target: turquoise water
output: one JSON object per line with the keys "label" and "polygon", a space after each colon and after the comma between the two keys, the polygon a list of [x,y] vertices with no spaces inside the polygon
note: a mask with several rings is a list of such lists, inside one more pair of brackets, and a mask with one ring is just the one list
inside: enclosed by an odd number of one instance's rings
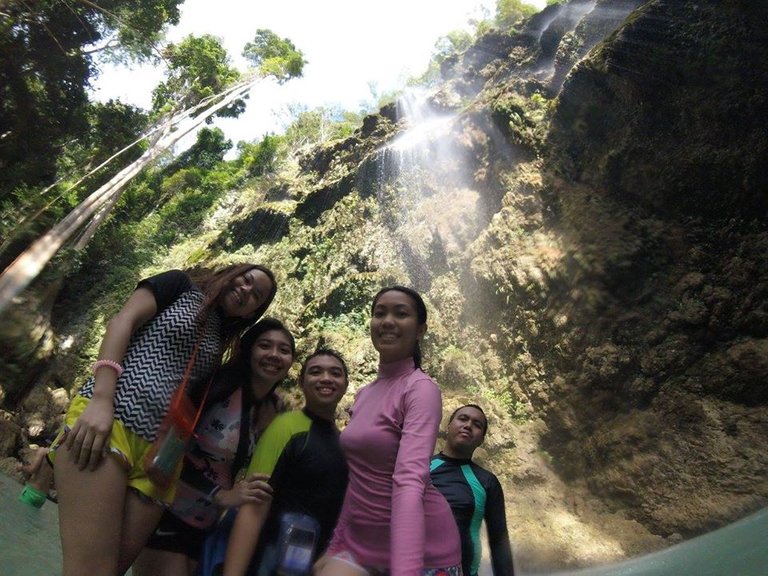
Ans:
{"label": "turquoise water", "polygon": [[[768,509],[764,509],[731,525],[656,553],[609,566],[569,571],[556,572],[555,576],[768,576]],[[58,510],[55,504],[48,502],[39,510],[18,501],[21,486],[9,477],[0,474],[0,574],[4,576],[59,576],[61,572],[61,552],[58,534]]]}
{"label": "turquoise water", "polygon": [[61,576],[62,557],[58,529],[58,505],[48,500],[39,510],[19,501],[22,486],[17,482],[6,475],[0,474],[0,576]]}
{"label": "turquoise water", "polygon": [[4,576],[56,576],[61,574],[61,551],[58,534],[58,510],[56,505],[49,501],[44,504],[42,508],[37,509],[18,501],[22,486],[9,477],[0,474],[0,573]]}
{"label": "turquoise water", "polygon": [[603,567],[564,572],[556,572],[557,576],[762,576],[768,575],[768,507],[754,514],[718,530],[684,542],[659,552],[620,563]]}

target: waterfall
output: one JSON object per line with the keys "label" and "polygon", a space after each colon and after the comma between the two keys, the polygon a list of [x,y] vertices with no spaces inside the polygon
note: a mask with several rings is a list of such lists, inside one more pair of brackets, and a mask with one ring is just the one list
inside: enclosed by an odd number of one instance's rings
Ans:
{"label": "waterfall", "polygon": [[477,216],[480,197],[474,179],[477,160],[474,156],[472,139],[464,134],[460,117],[456,112],[443,110],[436,106],[432,94],[423,89],[414,88],[407,90],[397,103],[398,121],[405,127],[398,136],[377,151],[371,159],[375,167],[367,173],[374,179],[369,185],[381,205],[383,219],[399,249],[400,255],[414,284],[423,289],[428,288],[432,278],[447,269],[448,260],[461,255],[470,241],[480,232],[481,224]]}

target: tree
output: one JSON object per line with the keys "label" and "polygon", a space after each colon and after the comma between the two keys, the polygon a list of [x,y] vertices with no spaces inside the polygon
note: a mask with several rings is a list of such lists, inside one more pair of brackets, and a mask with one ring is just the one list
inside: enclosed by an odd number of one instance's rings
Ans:
{"label": "tree", "polygon": [[317,107],[311,110],[298,106],[289,106],[288,111],[294,119],[286,129],[285,138],[289,147],[295,149],[320,144],[330,140],[350,136],[362,123],[362,115],[344,111],[338,108]]}
{"label": "tree", "polygon": [[537,9],[533,5],[529,4],[523,0],[497,0],[496,19],[496,25],[502,28],[507,28],[512,26],[523,18],[536,13]]}
{"label": "tree", "polygon": [[223,160],[224,156],[228,150],[232,148],[232,141],[226,138],[223,131],[219,128],[202,128],[197,134],[197,140],[191,147],[181,154],[173,164],[174,167],[181,168],[193,166],[202,169],[211,169]]}
{"label": "tree", "polygon": [[268,134],[257,144],[242,141],[238,143],[239,155],[239,161],[243,167],[247,175],[252,176],[261,176],[273,172],[277,166],[278,162],[285,151],[284,137]]}
{"label": "tree", "polygon": [[[240,79],[240,72],[231,65],[229,57],[219,38],[210,35],[196,36],[189,35],[178,44],[170,44],[162,51],[168,64],[168,78],[153,90],[153,112],[156,116],[171,115],[181,110],[188,109],[217,94]],[[243,103],[239,108],[221,114],[236,117],[245,108]]]}
{"label": "tree", "polygon": [[470,33],[463,30],[454,30],[445,35],[440,37],[435,43],[434,48],[427,70],[420,76],[409,82],[410,84],[425,85],[431,85],[441,80],[441,76],[440,72],[442,63],[447,59],[453,55],[464,51],[473,43],[473,37]]}
{"label": "tree", "polygon": [[280,38],[273,32],[267,29],[258,29],[254,41],[246,44],[242,54],[248,60],[257,68],[261,76],[274,76],[281,85],[293,77],[301,76],[305,62],[302,51],[297,50],[293,43],[286,38]]}
{"label": "tree", "polygon": [[88,106],[85,115],[88,127],[78,138],[70,141],[55,163],[59,179],[57,183],[42,190],[32,187],[19,188],[11,195],[0,201],[0,268],[4,268],[32,240],[55,223],[83,199],[80,195],[84,189],[96,188],[111,178],[119,168],[109,164],[114,153],[127,148],[124,157],[127,162],[137,159],[143,152],[142,147],[134,145],[145,130],[148,122],[146,113],[138,108],[113,101],[105,103],[94,103]]}
{"label": "tree", "polygon": [[[197,85],[197,77],[179,67],[178,74],[179,84],[169,86],[184,91],[196,91],[198,103],[169,117],[161,117],[146,135],[151,144],[141,157],[121,170],[109,181],[88,196],[65,217],[34,242],[11,263],[0,275],[0,312],[37,276],[59,249],[77,233],[81,231],[75,249],[82,249],[112,210],[127,184],[138,174],[188,133],[198,128],[211,117],[242,99],[259,79],[272,74],[281,82],[300,74],[304,64],[303,55],[286,39],[281,39],[269,31],[261,30],[256,38],[265,40],[257,51],[254,47],[254,54],[261,54],[262,60],[258,72],[236,82],[239,74],[227,74],[229,67],[225,65],[206,76],[204,66],[198,69],[205,79]],[[186,62],[193,68],[202,62],[227,63],[226,52],[222,55],[210,37],[204,37],[202,42],[191,41],[183,46],[191,49],[179,50],[180,62]],[[208,82],[220,86],[220,91],[209,90]],[[263,66],[267,62],[273,62],[268,66]],[[165,84],[167,88],[172,77]]]}
{"label": "tree", "polygon": [[139,61],[150,61],[159,59],[160,53],[157,48],[164,36],[164,29],[169,25],[178,24],[180,16],[179,6],[184,0],[134,0],[130,2],[120,1],[105,2],[101,0],[97,4],[82,0],[84,4],[101,9],[102,35],[107,39],[102,44],[88,50],[91,55],[102,51],[104,56],[114,62]]}
{"label": "tree", "polygon": [[182,0],[138,0],[130,3],[113,0],[66,2],[58,0],[37,0],[33,2],[0,2],[0,136],[0,199],[22,186],[33,186],[49,184],[56,179],[56,163],[65,143],[81,137],[89,128],[87,120],[88,99],[86,91],[90,79],[97,69],[93,57],[107,37],[116,37],[125,44],[107,42],[111,47],[101,53],[122,54],[125,59],[145,59],[152,51],[154,43],[166,25],[178,22],[178,6]]}

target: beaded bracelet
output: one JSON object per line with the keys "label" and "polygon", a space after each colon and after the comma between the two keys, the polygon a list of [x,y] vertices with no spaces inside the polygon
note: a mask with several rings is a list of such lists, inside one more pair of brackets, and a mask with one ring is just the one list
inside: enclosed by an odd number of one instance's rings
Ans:
{"label": "beaded bracelet", "polygon": [[92,372],[95,374],[98,368],[103,366],[108,367],[114,370],[117,374],[117,379],[121,376],[124,370],[124,369],[119,363],[112,360],[105,359],[101,359],[96,361],[92,366]]}

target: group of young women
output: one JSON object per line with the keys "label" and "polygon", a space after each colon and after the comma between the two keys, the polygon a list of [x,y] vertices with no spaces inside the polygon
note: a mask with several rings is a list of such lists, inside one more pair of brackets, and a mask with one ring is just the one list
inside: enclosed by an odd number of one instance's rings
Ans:
{"label": "group of young women", "polygon": [[[273,300],[278,285],[270,269],[247,263],[197,276],[174,270],[141,281],[124,306],[109,323],[91,376],[70,404],[63,430],[51,449],[60,508],[60,524],[65,576],[123,574],[132,564],[135,576],[155,574],[193,574],[202,542],[224,509],[269,498],[272,489],[266,477],[257,475],[236,479],[261,432],[283,407],[274,389],[286,376],[296,356],[293,335],[276,319],[259,320]],[[422,370],[419,342],[427,327],[427,309],[418,292],[396,285],[380,291],[373,300],[369,334],[379,355],[378,378],[358,392],[340,442],[349,467],[349,480],[338,522],[328,547],[314,565],[314,573],[323,576],[412,576],[461,575],[461,545],[450,507],[430,482],[429,466],[442,414],[441,395],[437,386]],[[153,482],[146,467],[179,383],[185,382],[186,394],[197,411],[195,433],[178,478],[166,486]],[[229,360],[219,367],[223,355]]]}

